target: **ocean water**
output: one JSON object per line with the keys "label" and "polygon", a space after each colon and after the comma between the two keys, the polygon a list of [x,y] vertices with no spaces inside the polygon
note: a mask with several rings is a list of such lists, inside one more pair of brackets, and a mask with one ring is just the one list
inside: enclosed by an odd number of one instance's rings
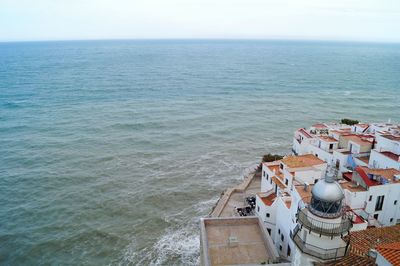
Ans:
{"label": "ocean water", "polygon": [[400,44],[267,41],[183,41],[108,41],[0,43],[0,265],[195,265],[199,263],[199,217],[207,215],[223,190],[239,182],[247,168],[257,162],[267,152],[289,154],[294,129],[322,121],[333,121],[346,117],[369,121],[400,121]]}

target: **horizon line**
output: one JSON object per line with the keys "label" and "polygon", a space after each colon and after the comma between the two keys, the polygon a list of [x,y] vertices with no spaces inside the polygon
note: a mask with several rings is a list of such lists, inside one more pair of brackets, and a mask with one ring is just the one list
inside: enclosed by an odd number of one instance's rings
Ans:
{"label": "horizon line", "polygon": [[0,40],[0,43],[29,43],[33,42],[37,43],[42,42],[66,42],[101,41],[199,41],[203,40],[210,41],[290,41],[297,42],[295,41],[312,42],[326,42],[349,43],[364,43],[387,44],[400,44],[400,39],[399,41],[379,40],[361,40],[339,39],[329,39],[307,38],[276,38],[272,37],[268,38],[205,38],[196,37],[194,38],[177,38],[173,37],[171,38],[107,38],[71,39],[58,39],[18,40]]}

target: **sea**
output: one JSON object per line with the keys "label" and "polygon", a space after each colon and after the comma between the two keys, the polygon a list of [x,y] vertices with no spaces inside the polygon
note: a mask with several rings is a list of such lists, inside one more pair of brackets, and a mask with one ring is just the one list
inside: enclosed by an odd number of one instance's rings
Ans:
{"label": "sea", "polygon": [[71,41],[0,43],[0,265],[199,265],[199,218],[207,215],[224,190],[240,182],[245,174],[267,153],[291,154],[292,134],[297,128],[309,126],[314,123],[349,118],[367,122],[400,121],[400,44],[267,40],[115,40],[111,41]]}

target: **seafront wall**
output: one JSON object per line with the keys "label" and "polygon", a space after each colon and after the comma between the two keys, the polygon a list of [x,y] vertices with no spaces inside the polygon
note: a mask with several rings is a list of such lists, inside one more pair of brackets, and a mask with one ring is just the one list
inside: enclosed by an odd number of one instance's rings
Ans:
{"label": "seafront wall", "polygon": [[230,199],[233,193],[245,193],[248,188],[256,175],[258,169],[254,169],[256,170],[250,172],[245,175],[243,182],[235,187],[225,190],[221,195],[218,201],[208,216],[209,217],[220,217],[223,211]]}

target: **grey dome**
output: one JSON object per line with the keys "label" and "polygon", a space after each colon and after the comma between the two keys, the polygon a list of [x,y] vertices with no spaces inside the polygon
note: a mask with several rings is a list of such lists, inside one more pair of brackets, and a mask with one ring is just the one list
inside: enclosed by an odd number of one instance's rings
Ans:
{"label": "grey dome", "polygon": [[334,202],[342,200],[344,198],[344,194],[343,190],[339,184],[335,181],[332,180],[332,183],[330,180],[328,181],[324,179],[320,179],[313,187],[311,192],[313,197],[325,202]]}

